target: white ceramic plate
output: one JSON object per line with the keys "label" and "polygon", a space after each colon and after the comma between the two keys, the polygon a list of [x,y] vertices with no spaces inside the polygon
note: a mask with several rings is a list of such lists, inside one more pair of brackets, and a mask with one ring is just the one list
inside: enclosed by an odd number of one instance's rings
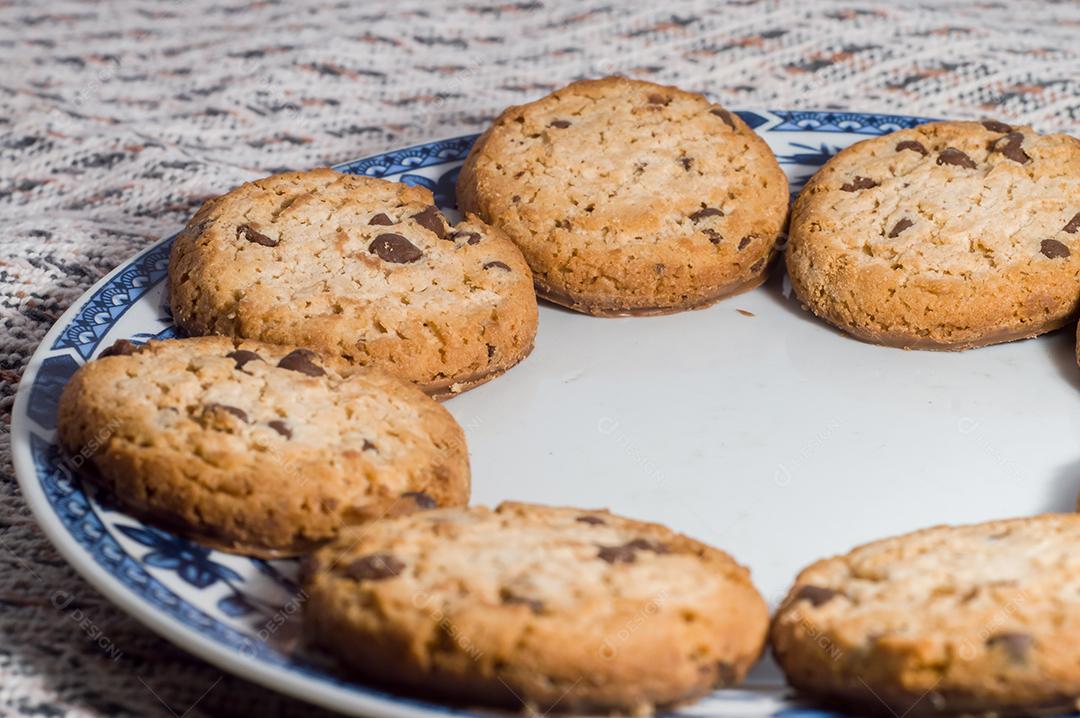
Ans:
{"label": "white ceramic plate", "polygon": [[[785,296],[782,279],[704,310],[657,318],[596,319],[544,305],[535,352],[505,376],[446,403],[467,431],[473,467],[474,501],[489,504],[508,499],[596,507],[666,524],[728,551],[751,568],[760,590],[775,605],[802,565],[865,541],[930,525],[1073,509],[1080,475],[1080,373],[1074,363],[1072,332],[963,353],[906,352],[856,342],[821,324]],[[263,562],[212,551],[150,527],[96,499],[61,458],[54,442],[58,393],[77,367],[119,338],[143,339],[173,335],[163,293],[170,239],[137,255],[96,285],[60,319],[29,362],[16,399],[12,432],[15,467],[24,495],[47,534],[68,561],[110,600],[171,641],[230,672],[344,713],[396,718],[475,714],[381,692],[350,681],[294,649],[295,565],[289,561]],[[917,118],[852,113],[759,111],[739,114],[771,144],[796,189],[831,155],[858,140],[919,123]],[[474,136],[413,147],[341,165],[338,169],[429,186],[444,209],[453,207],[453,181]],[[777,668],[765,660],[744,689],[721,691],[680,714],[724,716],[827,716],[789,703]]]}

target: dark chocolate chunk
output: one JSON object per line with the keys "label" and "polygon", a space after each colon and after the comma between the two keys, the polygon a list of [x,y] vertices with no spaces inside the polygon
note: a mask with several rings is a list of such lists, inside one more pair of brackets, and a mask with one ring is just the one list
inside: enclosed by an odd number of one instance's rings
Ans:
{"label": "dark chocolate chunk", "polygon": [[755,273],[761,270],[765,263],[765,257],[757,260],[752,266],[751,264],[750,271]]}
{"label": "dark chocolate chunk", "polygon": [[405,564],[392,555],[385,553],[376,553],[355,560],[348,565],[345,570],[345,576],[358,581],[376,581],[389,579],[400,575],[405,568]]}
{"label": "dark chocolate chunk", "polygon": [[894,238],[913,225],[913,221],[907,218],[900,219],[890,231],[888,235],[889,238]]}
{"label": "dark chocolate chunk", "polygon": [[669,553],[669,549],[666,544],[657,541],[653,541],[646,539],[639,538],[631,541],[625,545],[636,550],[646,550],[661,554]]}
{"label": "dark chocolate chunk", "polygon": [[417,491],[413,492],[404,492],[401,497],[410,499],[419,507],[423,509],[432,509],[437,508],[438,504],[430,495],[422,491]]}
{"label": "dark chocolate chunk", "polygon": [[693,157],[683,156],[676,159],[680,163],[684,170],[688,171],[691,169],[693,162]]}
{"label": "dark chocolate chunk", "polygon": [[599,546],[598,558],[610,563],[634,563],[637,551],[650,551],[660,554],[668,553],[669,549],[665,544],[646,539],[638,538],[618,546]]}
{"label": "dark chocolate chunk", "polygon": [[411,218],[423,227],[434,233],[440,238],[444,238],[446,234],[446,227],[444,218],[436,206],[430,205],[420,212],[411,216]]}
{"label": "dark chocolate chunk", "polygon": [[496,347],[491,344],[486,344],[487,356],[489,359],[493,357],[496,351]]}
{"label": "dark chocolate chunk", "polygon": [[880,184],[877,181],[863,176],[856,176],[849,182],[841,186],[840,190],[847,192],[853,192],[865,189],[876,187]]}
{"label": "dark chocolate chunk", "polygon": [[1076,234],[1080,229],[1080,211],[1074,215],[1072,215],[1072,219],[1068,220],[1065,224],[1065,226],[1062,231],[1067,232],[1070,234]]}
{"label": "dark chocolate chunk", "polygon": [[633,563],[636,559],[636,553],[634,549],[626,545],[619,545],[615,546],[599,546],[598,558],[612,564],[619,563]]}
{"label": "dark chocolate chunk", "polygon": [[753,237],[748,235],[743,237],[740,241],[737,247],[738,250],[743,250],[753,241]]}
{"label": "dark chocolate chunk", "polygon": [[209,403],[204,406],[204,412],[208,413],[223,412],[233,416],[246,424],[248,421],[248,416],[245,411],[237,407],[218,403]]}
{"label": "dark chocolate chunk", "polygon": [[141,346],[125,339],[119,339],[110,346],[101,352],[98,358],[113,356],[126,356],[135,354],[140,350]]}
{"label": "dark chocolate chunk", "polygon": [[948,147],[940,152],[936,160],[938,165],[951,165],[964,167],[970,169],[976,169],[976,163],[964,152],[956,148]]}
{"label": "dark chocolate chunk", "polygon": [[417,261],[423,256],[423,252],[402,235],[389,233],[378,235],[369,246],[369,251],[384,261],[391,263],[409,263]]}
{"label": "dark chocolate chunk", "polygon": [[736,125],[730,112],[722,108],[713,108],[709,112],[718,117],[732,129],[736,129]]}
{"label": "dark chocolate chunk", "polygon": [[840,594],[840,592],[829,588],[810,585],[803,585],[794,596],[794,601],[807,600],[815,607],[821,606]]}
{"label": "dark chocolate chunk", "polygon": [[592,525],[601,525],[606,524],[605,520],[599,517],[591,515],[583,515],[576,518],[576,521],[579,522]]}
{"label": "dark chocolate chunk", "polygon": [[723,211],[717,208],[711,207],[705,207],[689,215],[689,219],[696,223],[705,218],[713,216],[724,216]]}
{"label": "dark chocolate chunk", "polygon": [[1019,664],[1025,664],[1035,641],[1031,635],[1019,632],[1001,632],[993,635],[986,639],[986,645],[990,648],[1000,647],[1005,651],[1011,662]]}
{"label": "dark chocolate chunk", "polygon": [[274,431],[288,439],[292,438],[293,433],[287,422],[280,420],[273,420],[268,422],[268,426]]}
{"label": "dark chocolate chunk", "polygon": [[1008,133],[1012,131],[1012,127],[1005,123],[996,120],[988,119],[987,120],[983,120],[981,124],[988,130],[992,132],[1003,133]]}
{"label": "dark chocolate chunk", "polygon": [[1041,253],[1048,258],[1052,259],[1065,258],[1069,257],[1071,253],[1069,248],[1061,242],[1053,239],[1042,240],[1041,247]]}
{"label": "dark chocolate chunk", "polygon": [[561,119],[557,119],[552,121],[548,126],[559,129],[564,129],[571,126],[571,122],[567,120]]}
{"label": "dark chocolate chunk", "polygon": [[258,353],[247,350],[235,350],[227,354],[226,357],[234,360],[236,369],[241,369],[248,363],[252,361],[262,361],[262,357]]}
{"label": "dark chocolate chunk", "polygon": [[483,269],[487,270],[493,268],[498,268],[509,272],[511,268],[503,262],[499,261],[493,261],[487,263],[483,265]]}
{"label": "dark chocolate chunk", "polygon": [[456,241],[459,239],[464,239],[467,245],[475,245],[481,241],[482,237],[479,233],[467,230],[457,230],[446,238],[452,241]]}
{"label": "dark chocolate chunk", "polygon": [[281,368],[302,373],[306,375],[315,377],[325,375],[325,371],[313,361],[317,356],[315,352],[305,349],[295,349],[285,356],[278,362],[277,366]]}
{"label": "dark chocolate chunk", "polygon": [[714,229],[710,228],[706,228],[701,231],[710,239],[708,240],[715,245],[719,245],[723,240],[723,235]]}
{"label": "dark chocolate chunk", "polygon": [[1020,164],[1025,164],[1031,161],[1030,157],[1022,148],[1024,138],[1023,134],[1016,132],[1011,132],[998,141],[995,146],[998,151],[1007,158]]}
{"label": "dark chocolate chunk", "polygon": [[248,241],[262,246],[271,247],[277,246],[279,242],[257,231],[250,226],[245,224],[237,227],[237,238],[242,237]]}
{"label": "dark chocolate chunk", "polygon": [[1076,234],[1080,229],[1080,212],[1077,212],[1066,224],[1063,229],[1064,232],[1072,234]]}
{"label": "dark chocolate chunk", "polygon": [[923,156],[928,155],[928,151],[922,143],[914,140],[906,140],[898,143],[895,148],[898,152],[906,150],[914,151]]}
{"label": "dark chocolate chunk", "polygon": [[371,218],[368,223],[370,225],[393,225],[394,221],[385,213],[378,213]]}

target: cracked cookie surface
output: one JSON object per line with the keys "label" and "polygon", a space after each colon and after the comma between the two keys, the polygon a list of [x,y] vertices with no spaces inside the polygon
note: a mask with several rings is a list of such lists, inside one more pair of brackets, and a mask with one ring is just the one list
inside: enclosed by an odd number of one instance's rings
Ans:
{"label": "cracked cookie surface", "polygon": [[836,155],[815,175],[799,195],[792,213],[786,264],[797,298],[818,316],[863,340],[906,348],[961,349],[1029,337],[1060,327],[1074,317],[1080,302],[1080,140],[1063,134],[1041,135],[1029,128],[988,121],[932,123],[857,143]]}
{"label": "cracked cookie surface", "polygon": [[504,230],[522,250],[533,271],[539,295],[576,310],[599,315],[664,313],[701,306],[762,283],[786,216],[789,198],[787,180],[770,149],[740,118],[698,94],[652,83],[615,77],[574,83],[532,103],[507,109],[473,147],[458,178],[458,204]]}
{"label": "cracked cookie surface", "polygon": [[169,266],[170,302],[176,324],[192,335],[214,334],[311,348],[331,360],[347,365],[379,368],[414,382],[430,394],[443,397],[482,383],[512,367],[532,350],[538,314],[530,273],[519,251],[501,232],[470,216],[452,227],[435,206],[427,189],[325,169],[276,175],[244,185],[204,205],[174,243]]}
{"label": "cracked cookie surface", "polygon": [[596,511],[505,502],[494,511],[483,507],[439,510],[381,522],[347,533],[306,560],[301,576],[308,594],[303,627],[309,639],[331,651],[361,677],[448,699],[520,708],[523,702],[535,710],[641,712],[685,701],[741,679],[761,652],[769,613],[746,571],[726,554],[662,527]]}
{"label": "cracked cookie surface", "polygon": [[1074,549],[1080,542],[1080,516],[1073,514],[1048,515],[954,527],[937,527],[864,545],[843,556],[823,560],[803,570],[774,618],[770,638],[774,654],[792,685],[815,696],[878,715],[1027,715],[1072,712],[1080,695],[1080,554]]}
{"label": "cracked cookie surface", "polygon": [[310,351],[219,337],[155,341],[143,346],[122,341],[78,370],[64,390],[59,405],[59,441],[76,465],[86,464],[89,476],[135,513],[226,550],[270,556],[304,552],[333,537],[343,528],[387,515],[440,506],[465,506],[470,488],[467,452],[463,431],[445,409],[415,387],[377,371],[356,371],[345,379]]}

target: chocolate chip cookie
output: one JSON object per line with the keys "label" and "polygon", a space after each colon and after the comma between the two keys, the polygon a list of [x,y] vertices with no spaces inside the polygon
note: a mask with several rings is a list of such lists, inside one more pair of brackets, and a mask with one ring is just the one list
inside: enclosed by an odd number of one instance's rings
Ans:
{"label": "chocolate chip cookie", "polygon": [[176,323],[189,334],[213,334],[311,348],[337,364],[379,368],[416,383],[427,392],[441,398],[489,380],[523,359],[532,348],[538,318],[530,272],[519,251],[501,232],[472,217],[452,226],[437,208],[428,189],[372,178],[320,170],[282,174],[252,182],[205,204],[174,243],[169,266],[170,303]]}
{"label": "chocolate chip cookie", "polygon": [[729,295],[755,287],[763,282],[788,210],[788,183],[769,147],[738,116],[694,93],[642,81],[614,77],[576,82],[533,103],[507,109],[472,147],[457,184],[458,204],[504,230],[522,250],[533,271],[538,294],[550,301],[594,315],[658,314],[705,306]]}
{"label": "chocolate chip cookie", "polygon": [[268,556],[302,553],[335,536],[343,528],[387,515],[440,506],[465,506],[469,496],[469,467],[463,432],[446,410],[413,386],[377,371],[357,371],[345,379],[310,350],[214,337],[149,342],[145,347],[122,341],[78,370],[65,388],[59,404],[59,440],[75,466],[86,466],[88,475],[134,513],[225,550]]}
{"label": "chocolate chip cookie", "polygon": [[768,618],[766,605],[752,584],[748,572],[726,554],[664,528],[597,511],[506,502],[497,508],[444,509],[375,523],[344,535],[306,560],[302,574],[307,597],[303,626],[308,638],[332,652],[361,678],[447,699],[548,712],[642,712],[679,703],[740,680],[761,653]]}
{"label": "chocolate chip cookie", "polygon": [[1080,300],[1080,140],[1063,134],[1042,135],[1027,127],[1013,127],[997,121],[932,123],[857,143],[834,156],[801,191],[792,213],[787,266],[796,295],[813,313],[862,340],[905,348],[962,349],[1031,337],[1064,325],[1076,314]]}
{"label": "chocolate chip cookie", "polygon": [[1074,712],[1080,695],[1080,551],[1080,515],[1065,513],[955,527],[937,527],[864,545],[843,556],[820,561],[802,572],[774,618],[770,637],[774,654],[793,686],[807,693],[867,713],[910,716],[967,715],[1055,715]]}

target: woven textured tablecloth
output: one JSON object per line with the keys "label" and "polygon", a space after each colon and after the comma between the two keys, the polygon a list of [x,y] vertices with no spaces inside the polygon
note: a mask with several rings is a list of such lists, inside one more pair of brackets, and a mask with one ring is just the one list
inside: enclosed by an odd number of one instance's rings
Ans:
{"label": "woven textured tablecloth", "polygon": [[[615,0],[470,2],[287,2],[283,0],[91,3],[0,0],[0,482],[0,712],[13,715],[317,715],[321,713],[225,674],[167,644],[107,603],[60,559],[34,524],[12,476],[8,429],[15,388],[26,360],[51,324],[94,281],[150,242],[177,230],[200,202],[243,181],[280,170],[324,165],[420,141],[478,130],[505,106],[535,98],[575,78],[620,73],[703,91],[734,108],[837,108],[960,118],[994,117],[1076,134],[1080,121],[1080,1],[895,2],[837,0],[623,3]],[[61,611],[49,600],[58,590],[73,598]],[[110,651],[79,620],[99,631]]]}

